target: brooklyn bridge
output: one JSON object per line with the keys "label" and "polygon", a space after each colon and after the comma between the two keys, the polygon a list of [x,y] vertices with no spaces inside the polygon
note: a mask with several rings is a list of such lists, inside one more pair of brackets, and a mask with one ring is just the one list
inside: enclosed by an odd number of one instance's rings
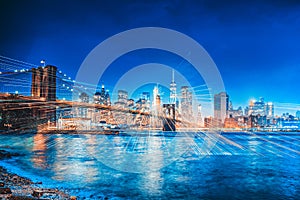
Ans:
{"label": "brooklyn bridge", "polygon": [[[85,100],[91,97],[95,99],[102,98],[101,92],[93,92],[88,90],[88,84],[82,83],[78,84],[55,66],[49,65],[39,66],[5,57],[0,56],[1,65],[0,78],[0,130],[6,131],[27,130],[52,131],[57,130],[105,130],[128,129],[154,129],[168,131],[175,131],[177,126],[189,125],[188,121],[184,123],[175,117],[175,104],[163,104],[161,112],[153,114],[150,110],[143,107],[135,108],[117,105],[112,105],[108,103],[95,100],[93,101]],[[74,92],[78,95],[77,99],[73,101]],[[104,90],[104,85],[101,89]]]}

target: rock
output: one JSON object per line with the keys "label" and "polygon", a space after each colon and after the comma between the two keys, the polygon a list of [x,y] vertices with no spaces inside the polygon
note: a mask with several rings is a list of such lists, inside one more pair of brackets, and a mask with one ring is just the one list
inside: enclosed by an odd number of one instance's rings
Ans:
{"label": "rock", "polygon": [[0,194],[12,194],[12,192],[10,188],[0,188]]}
{"label": "rock", "polygon": [[4,182],[0,182],[0,187],[4,187],[5,186]]}
{"label": "rock", "polygon": [[39,198],[40,197],[43,195],[43,191],[39,190],[33,190],[32,196],[35,197]]}
{"label": "rock", "polygon": [[0,159],[7,159],[11,158],[11,154],[8,152],[4,150],[0,150]]}
{"label": "rock", "polygon": [[70,200],[76,200],[77,199],[76,196],[70,196]]}

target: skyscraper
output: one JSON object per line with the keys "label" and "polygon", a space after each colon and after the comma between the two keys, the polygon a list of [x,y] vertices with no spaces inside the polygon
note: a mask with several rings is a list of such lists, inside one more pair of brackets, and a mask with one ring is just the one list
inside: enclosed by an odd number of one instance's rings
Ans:
{"label": "skyscraper", "polygon": [[264,98],[260,98],[260,100],[259,101],[253,100],[251,100],[249,104],[249,108],[248,115],[256,116],[258,115],[262,116],[266,116],[266,108],[264,100]]}
{"label": "skyscraper", "polygon": [[172,104],[176,104],[177,98],[176,90],[176,86],[174,74],[174,68],[172,71],[172,80],[170,84],[170,103]]}
{"label": "skyscraper", "polygon": [[182,86],[181,89],[181,115],[184,121],[189,121],[189,122],[193,121],[192,100],[192,92],[190,91],[188,86]]}
{"label": "skyscraper", "polygon": [[197,123],[198,127],[203,127],[204,126],[203,122],[202,113],[202,106],[203,105],[199,104],[197,110],[198,114],[197,112]]}
{"label": "skyscraper", "polygon": [[101,92],[96,92],[94,95],[94,103],[97,104],[105,105],[109,105],[111,104],[110,100],[110,96],[107,90],[106,92],[105,89],[104,85],[102,85]]}
{"label": "skyscraper", "polygon": [[270,102],[265,105],[266,115],[268,119],[274,118],[274,106],[272,102]]}
{"label": "skyscraper", "polygon": [[249,104],[249,108],[248,115],[256,116],[260,115],[261,116],[265,116],[270,119],[274,117],[274,104],[271,102],[266,103],[264,102],[264,98],[259,98],[261,99],[257,101],[255,100],[251,100]]}
{"label": "skyscraper", "polygon": [[227,116],[227,112],[229,108],[229,97],[227,93],[226,92],[222,92],[220,93],[215,95],[214,98],[214,117],[217,122],[219,122],[224,123],[225,119]]}
{"label": "skyscraper", "polygon": [[128,93],[127,91],[123,90],[118,90],[118,103],[123,105],[125,107],[127,105]]}
{"label": "skyscraper", "polygon": [[159,91],[158,85],[154,87],[153,91],[153,95],[152,110],[151,122],[151,126],[155,128],[161,127],[162,123],[158,116],[162,115],[161,114],[161,110],[160,106],[161,102]]}
{"label": "skyscraper", "polygon": [[[86,118],[88,114],[88,109],[85,107],[79,107],[79,117]],[[80,102],[87,103],[89,103],[89,97],[87,93],[83,92],[82,92],[79,97]]]}

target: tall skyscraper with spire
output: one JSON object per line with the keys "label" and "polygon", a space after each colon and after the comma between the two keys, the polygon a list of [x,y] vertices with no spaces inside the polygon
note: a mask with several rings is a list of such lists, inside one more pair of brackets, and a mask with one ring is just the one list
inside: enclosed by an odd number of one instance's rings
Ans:
{"label": "tall skyscraper with spire", "polygon": [[172,71],[172,80],[170,84],[170,103],[172,104],[176,104],[177,98],[176,90],[176,86],[174,74],[174,68]]}

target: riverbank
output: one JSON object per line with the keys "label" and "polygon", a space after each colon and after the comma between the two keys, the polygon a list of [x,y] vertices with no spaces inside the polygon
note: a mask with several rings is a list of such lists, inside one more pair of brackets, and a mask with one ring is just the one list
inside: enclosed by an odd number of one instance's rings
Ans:
{"label": "riverbank", "polygon": [[[63,192],[56,189],[50,188],[43,188],[42,182],[38,182],[34,183],[29,179],[16,174],[10,172],[2,166],[0,166],[0,199],[26,200],[37,199],[76,199],[76,197],[73,197]],[[0,150],[0,160],[9,159],[17,155],[4,150]]]}

